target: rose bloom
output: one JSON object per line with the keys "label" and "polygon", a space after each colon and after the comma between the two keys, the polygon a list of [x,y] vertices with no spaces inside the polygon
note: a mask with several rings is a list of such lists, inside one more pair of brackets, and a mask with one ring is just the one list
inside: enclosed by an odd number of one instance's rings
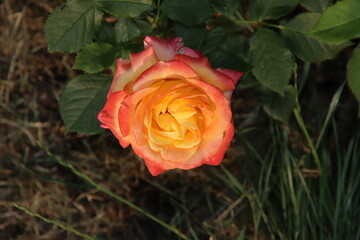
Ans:
{"label": "rose bloom", "polygon": [[102,128],[109,128],[124,148],[131,144],[135,153],[143,159],[151,174],[155,176],[168,169],[189,169],[197,167],[203,164],[216,165],[220,164],[234,134],[234,129],[230,104],[230,98],[237,82],[243,73],[220,68],[213,70],[207,58],[200,53],[183,46],[181,37],[166,40],[148,36],[144,39],[144,48],[142,52],[130,54],[130,59],[118,59],[115,75],[107,97],[107,102],[98,115]]}

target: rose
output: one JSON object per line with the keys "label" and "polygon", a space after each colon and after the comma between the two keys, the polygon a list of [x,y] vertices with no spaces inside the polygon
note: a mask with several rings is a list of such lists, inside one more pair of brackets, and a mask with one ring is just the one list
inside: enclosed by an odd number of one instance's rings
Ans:
{"label": "rose", "polygon": [[98,119],[102,122],[101,127],[109,128],[124,148],[131,144],[135,153],[143,158],[151,174],[155,176],[166,170],[177,168],[182,169],[190,169],[204,164],[217,165],[221,162],[234,134],[234,129],[230,104],[230,99],[236,83],[243,73],[225,69],[212,69],[208,59],[198,52],[183,46],[181,37],[167,40],[147,36],[144,41],[145,48],[142,52],[130,54],[130,59],[118,59],[115,76],[109,91],[106,104],[98,115]]}

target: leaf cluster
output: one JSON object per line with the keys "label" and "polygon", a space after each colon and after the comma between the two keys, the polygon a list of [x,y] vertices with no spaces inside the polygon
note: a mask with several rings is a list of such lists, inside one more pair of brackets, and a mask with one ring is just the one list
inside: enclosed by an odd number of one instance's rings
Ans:
{"label": "leaf cluster", "polygon": [[[347,0],[339,1],[334,4],[329,0],[254,0],[250,2],[235,0],[200,0],[194,1],[172,0],[68,0],[61,6],[57,7],[49,17],[45,29],[46,36],[50,52],[76,53],[76,60],[73,68],[84,71],[85,75],[70,81],[60,99],[61,113],[69,131],[76,131],[86,133],[100,132],[94,109],[98,109],[104,101],[107,84],[97,84],[98,80],[110,81],[112,73],[107,77],[97,74],[106,69],[113,69],[118,58],[127,58],[130,52],[141,51],[142,40],[147,34],[162,37],[182,37],[185,45],[202,52],[207,56],[214,67],[220,67],[246,72],[239,86],[244,88],[253,87],[260,89],[259,97],[263,103],[264,111],[275,119],[287,123],[296,105],[299,92],[297,74],[297,65],[316,63],[335,58],[343,49],[354,45],[354,40],[360,36],[360,2],[356,0]],[[348,85],[360,102],[360,73],[360,54],[358,45],[348,65],[347,74]],[[86,87],[80,87],[76,93],[67,89],[79,84],[92,84],[100,88],[95,95]],[[72,120],[81,122],[82,116],[94,122],[85,126],[69,124]],[[70,107],[80,94],[89,99],[79,103],[77,108]]]}

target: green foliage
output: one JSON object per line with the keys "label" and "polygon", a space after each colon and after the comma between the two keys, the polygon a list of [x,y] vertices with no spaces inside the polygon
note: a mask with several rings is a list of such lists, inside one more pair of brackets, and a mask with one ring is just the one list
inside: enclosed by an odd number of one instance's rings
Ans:
{"label": "green foliage", "polygon": [[115,35],[116,35],[116,33],[113,24],[103,21],[101,26],[97,37],[96,40],[100,42],[107,43],[115,44],[118,42]]}
{"label": "green foliage", "polygon": [[86,44],[92,41],[100,25],[103,13],[98,8],[94,1],[88,0],[69,0],[64,8],[58,6],[48,19],[45,28],[45,32],[48,43],[49,52],[59,51],[64,52],[73,52],[77,51]]}
{"label": "green foliage", "polygon": [[251,19],[252,20],[257,20],[261,21],[267,19],[273,19],[281,17],[289,13],[296,7],[299,2],[299,0],[253,0],[250,4],[249,11]]}
{"label": "green foliage", "polygon": [[[292,77],[295,59],[313,63],[335,58],[344,48],[350,45],[349,40],[360,35],[359,25],[360,21],[360,2],[355,0],[344,0],[328,8],[330,0],[252,0],[248,9],[241,1],[231,0],[200,0],[194,1],[172,0],[155,1],[151,0],[68,0],[63,7],[57,7],[48,19],[45,28],[46,37],[48,41],[49,51],[76,52],[77,56],[73,68],[89,73],[96,73],[113,66],[117,58],[128,58],[130,52],[142,51],[141,41],[144,36],[149,35],[183,37],[184,45],[203,53],[208,57],[213,66],[247,72],[252,71],[244,75],[244,86],[257,88],[259,84],[275,92],[273,94],[278,102],[290,101],[287,90]],[[274,114],[273,108],[265,103],[264,108],[275,119],[287,122],[289,111]],[[324,13],[304,12],[293,17],[294,9],[300,4],[311,11],[324,11]],[[349,79],[349,85],[357,96],[356,81]],[[355,56],[350,65],[357,65],[357,61]],[[274,29],[280,29],[283,35],[278,34]],[[264,93],[260,98],[265,99],[268,95]],[[246,21],[247,16],[256,21]],[[348,73],[355,72],[352,67]]]}
{"label": "green foliage", "polygon": [[205,25],[191,26],[189,27],[182,24],[176,24],[175,32],[175,36],[182,37],[184,42],[184,45],[188,47],[192,48],[195,50],[200,50],[199,48],[201,47],[205,39],[206,34],[206,30]]}
{"label": "green foliage", "polygon": [[285,87],[289,82],[294,65],[293,57],[284,40],[273,31],[265,28],[261,28],[250,38],[250,63],[254,67],[252,71],[261,84],[283,96]]}
{"label": "green foliage", "polygon": [[294,107],[295,109],[296,101],[295,103],[296,96],[296,92],[295,88],[291,86],[287,86],[285,89],[284,97],[280,96],[278,93],[270,91],[266,92],[265,92],[263,101],[264,103],[263,107],[265,112],[270,116],[275,119],[287,124],[289,123],[289,119],[292,114]]}
{"label": "green foliage", "polygon": [[99,43],[95,42],[97,43],[92,43],[86,46],[80,50],[76,58],[73,68],[76,69],[82,70],[88,73],[95,73],[101,71],[105,68],[113,64],[116,59],[116,48],[112,44],[108,43]]}
{"label": "green foliage", "polygon": [[293,53],[299,58],[305,61],[311,62],[315,62],[322,61],[333,58],[345,47],[350,45],[348,43],[334,44],[325,43],[318,39],[314,37],[306,35],[314,26],[318,21],[321,14],[317,13],[309,13],[303,13],[298,15],[292,19],[284,25],[286,27],[283,31],[286,38],[289,46]]}
{"label": "green foliage", "polygon": [[210,53],[208,56],[209,60],[214,68],[222,68],[231,69],[236,71],[245,72],[251,69],[252,68],[250,65],[243,61],[243,59],[232,54],[224,51],[218,50],[220,51],[215,51]]}
{"label": "green foliage", "polygon": [[327,8],[329,5],[330,7],[330,0],[300,0],[300,4],[302,5],[306,8],[312,11],[317,12],[321,12]]}
{"label": "green foliage", "polygon": [[202,23],[211,16],[210,4],[208,0],[187,1],[179,0],[168,0],[164,1],[161,7],[164,13],[168,15],[172,19],[181,23],[189,26]]}
{"label": "green foliage", "polygon": [[90,134],[98,133],[103,130],[99,127],[100,124],[96,117],[98,113],[104,105],[106,100],[106,96],[110,85],[110,76],[103,74],[88,75],[86,74],[71,80],[65,87],[60,99],[60,111],[63,119],[67,127],[67,131],[71,132],[75,131]]}
{"label": "green foliage", "polygon": [[350,88],[355,96],[358,102],[360,102],[360,43],[355,49],[352,57],[348,63],[347,68],[347,78],[348,84]]}
{"label": "green foliage", "polygon": [[204,52],[206,54],[209,52],[211,52],[219,49],[226,39],[229,38],[229,37],[231,33],[231,29],[227,27],[220,26],[214,28],[210,31],[207,33],[205,41]]}
{"label": "green foliage", "polygon": [[154,8],[152,0],[100,0],[96,0],[97,4],[105,11],[112,15],[120,17],[136,17],[143,13],[143,12],[152,10]]}
{"label": "green foliage", "polygon": [[211,0],[211,4],[214,9],[218,12],[225,15],[226,16],[231,17],[235,12],[239,6],[239,1],[237,0]]}
{"label": "green foliage", "polygon": [[317,37],[322,40],[327,42],[334,43],[339,43],[347,41],[353,38],[360,37],[360,1],[356,0],[344,0],[338,2],[334,5],[325,10],[316,26],[314,28],[310,33],[310,35]]}
{"label": "green foliage", "polygon": [[134,39],[140,36],[144,36],[150,33],[151,31],[151,27],[149,23],[145,21],[137,19],[127,18],[123,18],[118,20],[114,27],[115,36],[118,42],[126,42]]}

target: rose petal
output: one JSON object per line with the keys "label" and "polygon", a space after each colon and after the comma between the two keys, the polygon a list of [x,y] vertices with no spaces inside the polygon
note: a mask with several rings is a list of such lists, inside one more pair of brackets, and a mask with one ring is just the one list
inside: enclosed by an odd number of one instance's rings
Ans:
{"label": "rose petal", "polygon": [[203,133],[203,138],[211,138],[225,132],[229,126],[231,122],[232,117],[232,113],[228,102],[221,91],[217,88],[211,85],[204,82],[198,80],[186,79],[186,81],[195,86],[200,90],[207,94],[210,99],[214,105],[213,106],[213,114],[211,122],[208,126]]}
{"label": "rose petal", "polygon": [[[130,54],[130,60],[126,59],[118,59],[116,72],[112,83],[110,87],[109,93],[124,90],[125,85],[126,85],[130,82],[134,81],[138,78],[141,73],[159,61],[159,60],[156,56],[153,48],[150,47],[139,53],[134,53]],[[131,90],[130,88],[126,91]]]}
{"label": "rose petal", "polygon": [[188,65],[189,66],[197,73],[201,80],[217,87],[223,91],[232,90],[235,88],[234,80],[227,75],[219,71],[215,71],[211,66],[207,58],[205,57],[199,58],[195,58],[187,56],[182,54],[179,54],[175,56],[175,60],[182,62]]}
{"label": "rose petal", "polygon": [[175,168],[178,168],[178,163],[185,162],[187,162],[196,152],[199,146],[197,145],[193,147],[189,148],[181,148],[175,147],[171,145],[166,145],[168,146],[163,146],[160,152],[163,159]]}
{"label": "rose petal", "polygon": [[129,139],[128,137],[122,135],[119,124],[118,117],[120,105],[122,104],[123,100],[126,96],[126,92],[122,91],[118,91],[110,94],[109,93],[107,101],[103,109],[99,112],[97,117],[100,122],[102,122],[102,123],[101,127],[105,127],[110,129],[111,131],[120,142],[120,145],[125,148],[130,144]]}
{"label": "rose petal", "polygon": [[150,161],[144,161],[148,169],[152,176],[156,176],[163,172],[167,170],[168,170],[170,169],[166,169],[162,168]]}
{"label": "rose petal", "polygon": [[164,79],[174,79],[178,80],[191,79],[199,79],[198,75],[187,65],[181,62],[177,61],[170,61],[168,62],[159,62],[155,64],[151,67],[142,73],[136,81],[133,87],[133,90],[136,91],[140,89],[145,88],[158,81]]}
{"label": "rose petal", "polygon": [[150,172],[153,176],[156,176],[161,173],[167,170],[174,169],[174,167],[162,159],[160,154],[157,152],[152,151],[148,145],[146,145],[140,146],[135,143],[132,143],[132,147],[134,151],[137,155],[143,159]]}
{"label": "rose petal", "polygon": [[171,39],[160,39],[156,37],[151,36],[147,36],[144,40],[144,47],[147,48],[151,46],[154,48],[156,55],[160,61],[169,61],[173,60],[175,55],[180,49],[183,45],[181,42],[182,38],[179,37]]}
{"label": "rose petal", "polygon": [[217,68],[216,71],[221,72],[227,75],[228,76],[233,80],[234,84],[235,85],[242,76],[245,73],[241,72],[240,72],[228,69]]}
{"label": "rose petal", "polygon": [[[129,81],[125,81],[122,79],[118,79],[121,77],[120,76],[124,75],[131,76],[132,69],[131,68],[131,63],[129,59],[125,59],[119,58],[117,61],[117,65],[115,74],[111,85],[109,90],[108,94],[118,91],[122,91],[124,87],[127,83]],[[130,79],[131,81],[131,77],[127,79]]]}
{"label": "rose petal", "polygon": [[148,144],[147,127],[145,126],[145,122],[148,118],[146,116],[147,113],[146,104],[142,101],[137,107],[134,114],[133,121],[132,131],[134,142],[131,144],[136,144],[140,146],[142,146]]}
{"label": "rose petal", "polygon": [[184,47],[182,51],[182,54],[185,55],[196,58],[203,57],[203,54],[200,52],[199,52],[187,47]]}
{"label": "rose petal", "polygon": [[224,135],[222,144],[221,145],[218,149],[219,149],[217,153],[208,160],[204,162],[207,164],[212,165],[219,165],[221,162],[225,154],[225,153],[229,146],[234,135],[234,126],[232,122],[227,130]]}
{"label": "rose petal", "polygon": [[176,164],[176,168],[185,169],[191,169],[199,166],[202,165],[210,160],[217,152],[223,141],[223,134],[221,134],[213,138],[207,139],[202,139],[202,141],[198,149],[194,155],[185,162],[179,162]]}
{"label": "rose petal", "polygon": [[[119,115],[118,119],[121,132],[123,136],[128,136],[131,132],[131,130],[133,126],[133,122],[135,121],[134,116],[134,112],[135,114],[136,107],[143,98],[153,92],[159,87],[157,86],[153,86],[148,88],[142,89],[131,94],[125,97],[119,109]],[[141,119],[142,122],[145,119]]]}
{"label": "rose petal", "polygon": [[177,167],[183,169],[190,169],[203,164],[214,165],[219,165],[223,158],[225,153],[229,146],[231,141],[234,134],[234,127],[232,123],[225,133],[210,139],[204,139],[195,155],[186,162],[177,164]]}

